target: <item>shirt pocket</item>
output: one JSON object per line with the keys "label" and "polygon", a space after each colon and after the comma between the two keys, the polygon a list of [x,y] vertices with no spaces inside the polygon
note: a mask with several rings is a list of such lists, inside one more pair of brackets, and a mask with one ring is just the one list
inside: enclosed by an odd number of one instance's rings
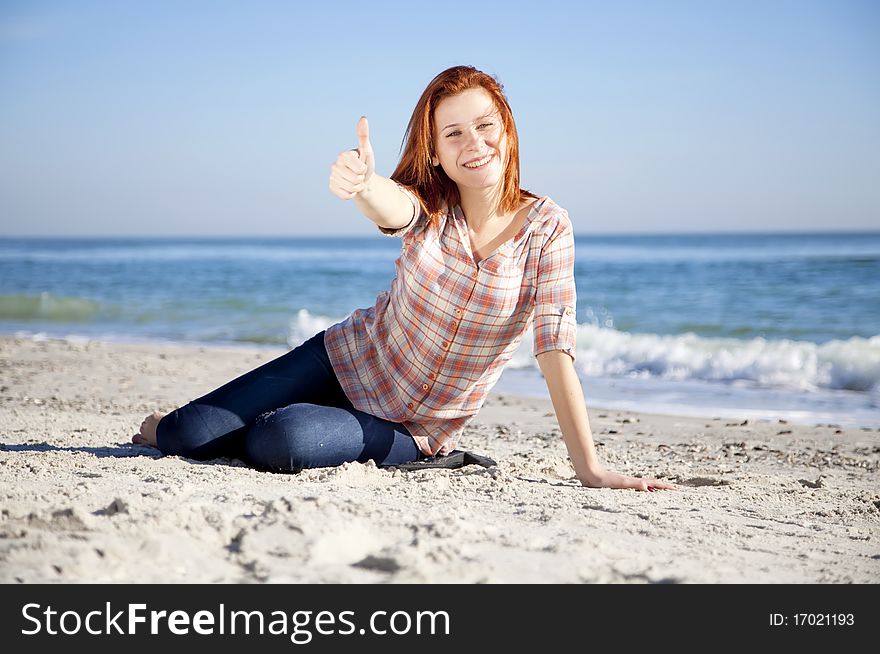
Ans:
{"label": "shirt pocket", "polygon": [[444,259],[438,242],[430,239],[415,239],[407,244],[401,256],[401,265],[399,273],[401,277],[399,286],[401,295],[398,299],[400,303],[407,311],[407,318],[414,319],[414,313],[425,314],[425,310],[432,304],[436,303],[437,288],[445,269]]}
{"label": "shirt pocket", "polygon": [[482,303],[486,306],[488,319],[491,323],[499,325],[512,323],[519,316],[525,319],[530,297],[530,286],[524,278],[523,268],[514,262],[501,265],[493,270],[482,270],[480,274],[480,293]]}

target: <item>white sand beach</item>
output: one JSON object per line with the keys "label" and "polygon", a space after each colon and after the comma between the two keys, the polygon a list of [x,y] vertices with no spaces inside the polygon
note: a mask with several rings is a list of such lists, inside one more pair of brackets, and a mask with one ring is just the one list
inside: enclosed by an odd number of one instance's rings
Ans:
{"label": "white sand beach", "polygon": [[372,462],[286,475],[256,471],[233,459],[204,462],[160,456],[157,450],[129,443],[145,415],[155,409],[170,410],[279,355],[284,350],[4,338],[0,346],[0,582],[226,582],[705,583],[877,583],[880,579],[880,432],[874,429],[795,425],[783,422],[655,415],[602,409],[587,403],[595,441],[606,466],[625,473],[661,477],[678,484],[678,490],[652,493],[584,488],[574,479],[550,401],[492,394],[459,446],[495,458],[499,466],[410,472],[377,468]]}

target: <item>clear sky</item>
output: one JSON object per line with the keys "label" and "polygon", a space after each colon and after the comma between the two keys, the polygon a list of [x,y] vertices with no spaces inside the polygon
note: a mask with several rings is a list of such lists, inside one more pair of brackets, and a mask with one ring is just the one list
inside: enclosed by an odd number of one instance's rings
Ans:
{"label": "clear sky", "polygon": [[370,221],[328,190],[329,168],[340,151],[357,146],[355,126],[360,114],[369,117],[378,173],[389,176],[396,164],[405,127],[421,91],[439,71],[465,63],[497,76],[504,85],[520,130],[522,186],[567,208],[577,234],[847,230],[880,228],[880,2],[874,0],[603,1],[511,0],[412,2],[76,1],[0,0],[0,235],[171,235],[215,236],[378,235]]}

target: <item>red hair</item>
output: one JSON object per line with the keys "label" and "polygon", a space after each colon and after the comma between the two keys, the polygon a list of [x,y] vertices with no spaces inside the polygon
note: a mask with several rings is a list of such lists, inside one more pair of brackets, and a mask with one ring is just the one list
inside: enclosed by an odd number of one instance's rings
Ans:
{"label": "red hair", "polygon": [[446,175],[441,166],[432,166],[433,123],[436,107],[444,98],[456,95],[473,88],[481,88],[488,92],[501,118],[507,142],[507,161],[503,175],[498,209],[501,214],[517,211],[525,199],[539,196],[519,187],[520,175],[518,138],[513,116],[501,83],[495,78],[471,66],[454,66],[440,73],[426,87],[416,105],[404,135],[400,161],[390,178],[405,186],[418,196],[431,222],[438,223],[443,213],[444,204],[449,207],[459,204],[461,200],[456,184]]}

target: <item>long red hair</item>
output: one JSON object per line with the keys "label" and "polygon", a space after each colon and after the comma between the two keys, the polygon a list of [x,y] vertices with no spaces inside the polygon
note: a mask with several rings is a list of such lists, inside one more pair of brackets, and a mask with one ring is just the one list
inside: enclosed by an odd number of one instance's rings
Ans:
{"label": "long red hair", "polygon": [[502,213],[510,213],[518,210],[526,198],[537,198],[538,196],[520,187],[520,171],[518,138],[514,119],[502,85],[497,79],[471,66],[454,66],[438,74],[428,85],[417,102],[403,138],[401,159],[390,177],[417,194],[431,222],[439,223],[445,205],[449,207],[459,204],[461,200],[456,184],[450,179],[439,165],[435,167],[431,163],[433,148],[433,124],[435,109],[443,99],[473,88],[482,88],[492,97],[494,105],[500,114],[507,141],[507,161],[503,176],[498,211]]}

